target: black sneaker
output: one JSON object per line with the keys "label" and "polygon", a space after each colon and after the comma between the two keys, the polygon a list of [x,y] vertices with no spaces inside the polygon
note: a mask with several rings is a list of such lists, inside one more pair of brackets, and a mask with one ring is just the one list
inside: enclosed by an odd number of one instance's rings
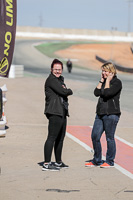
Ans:
{"label": "black sneaker", "polygon": [[42,171],[59,171],[60,169],[56,167],[56,166],[51,163],[45,164],[44,162],[43,166]]}
{"label": "black sneaker", "polygon": [[60,163],[55,162],[54,165],[59,168],[68,168],[70,167],[62,162]]}

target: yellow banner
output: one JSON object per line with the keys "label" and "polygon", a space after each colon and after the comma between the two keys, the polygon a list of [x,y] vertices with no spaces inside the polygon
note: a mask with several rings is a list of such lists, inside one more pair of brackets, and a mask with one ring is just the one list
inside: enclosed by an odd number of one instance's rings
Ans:
{"label": "yellow banner", "polygon": [[8,77],[13,56],[15,40],[16,30],[16,15],[17,17],[16,11],[17,5],[17,0],[0,0],[0,76],[4,77]]}

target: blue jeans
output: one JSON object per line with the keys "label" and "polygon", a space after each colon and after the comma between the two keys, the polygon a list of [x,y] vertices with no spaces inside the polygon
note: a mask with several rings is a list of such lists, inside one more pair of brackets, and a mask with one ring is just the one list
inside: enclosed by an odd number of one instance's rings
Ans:
{"label": "blue jeans", "polygon": [[114,137],[117,124],[119,120],[120,116],[118,115],[105,115],[101,116],[97,115],[96,116],[93,127],[91,136],[93,145],[94,153],[93,163],[97,165],[101,165],[103,163],[102,158],[102,149],[100,139],[104,131],[105,131],[106,138],[107,144],[106,161],[106,162],[112,166],[114,165],[114,160],[116,152],[116,146]]}

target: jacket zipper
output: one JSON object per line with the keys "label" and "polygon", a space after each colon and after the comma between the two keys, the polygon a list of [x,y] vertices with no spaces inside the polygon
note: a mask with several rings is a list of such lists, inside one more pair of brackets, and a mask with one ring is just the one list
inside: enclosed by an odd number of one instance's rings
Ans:
{"label": "jacket zipper", "polygon": [[108,100],[107,102],[107,116],[108,114]]}
{"label": "jacket zipper", "polygon": [[115,109],[117,109],[114,99],[113,98],[113,102]]}

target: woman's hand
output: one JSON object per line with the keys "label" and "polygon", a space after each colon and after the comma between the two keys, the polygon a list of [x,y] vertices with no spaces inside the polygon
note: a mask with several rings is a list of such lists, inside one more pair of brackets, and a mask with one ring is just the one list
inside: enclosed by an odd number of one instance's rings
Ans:
{"label": "woman's hand", "polygon": [[108,77],[107,78],[108,81],[111,81],[113,79],[114,75],[114,73],[109,73]]}
{"label": "woman's hand", "polygon": [[101,75],[101,80],[99,81],[104,82],[104,77],[102,72]]}
{"label": "woman's hand", "polygon": [[62,87],[66,89],[66,87],[63,83]]}
{"label": "woman's hand", "polygon": [[105,85],[105,89],[108,88],[110,88],[110,81],[113,79],[114,75],[113,73],[109,73],[108,77],[107,77]]}

